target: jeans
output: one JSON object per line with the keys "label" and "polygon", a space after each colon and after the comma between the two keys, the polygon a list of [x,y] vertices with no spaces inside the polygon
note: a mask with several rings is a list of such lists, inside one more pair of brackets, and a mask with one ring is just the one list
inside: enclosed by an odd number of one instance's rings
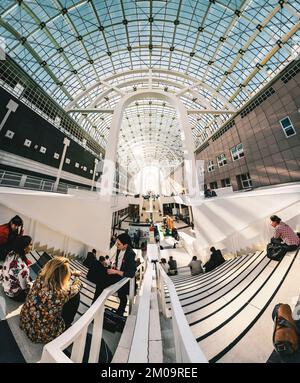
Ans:
{"label": "jeans", "polygon": [[64,304],[61,315],[65,323],[66,329],[70,327],[73,321],[78,309],[80,301],[80,294],[79,292],[68,301]]}

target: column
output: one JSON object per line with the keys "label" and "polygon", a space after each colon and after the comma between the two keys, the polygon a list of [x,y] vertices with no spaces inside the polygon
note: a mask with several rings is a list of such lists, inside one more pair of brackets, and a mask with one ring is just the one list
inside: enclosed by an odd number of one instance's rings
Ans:
{"label": "column", "polygon": [[95,180],[96,171],[98,162],[99,162],[98,159],[95,158],[94,161],[94,166],[93,175],[92,182],[91,191],[93,191]]}
{"label": "column", "polygon": [[54,186],[54,191],[57,191],[61,175],[62,169],[64,162],[65,157],[67,149],[70,144],[70,140],[65,137],[63,142],[64,146],[63,151],[61,158],[60,165],[58,169],[57,176]]}
{"label": "column", "polygon": [[1,131],[5,124],[8,118],[11,113],[16,111],[19,105],[14,101],[10,99],[6,107],[8,109],[5,115],[0,124],[0,131]]}

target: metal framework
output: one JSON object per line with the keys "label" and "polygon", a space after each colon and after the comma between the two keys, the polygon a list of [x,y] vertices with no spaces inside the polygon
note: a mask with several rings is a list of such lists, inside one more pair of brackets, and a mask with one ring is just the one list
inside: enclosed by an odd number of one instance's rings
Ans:
{"label": "metal framework", "polygon": [[[114,109],[121,98],[138,90],[153,89],[176,95],[188,111],[188,117],[195,149],[224,124],[232,114],[247,102],[282,69],[300,54],[300,4],[298,0],[172,0],[165,1],[103,0],[68,0],[22,1],[2,0],[0,4],[0,36],[5,38],[7,53],[14,60],[58,103],[63,107],[90,136],[106,149]],[[120,146],[129,148],[129,143],[140,144],[144,152],[144,163],[148,162],[149,153],[159,153],[158,161],[171,153],[183,158],[180,140],[176,112],[166,103],[148,99],[128,106],[124,114],[119,142]],[[142,162],[133,160],[134,151],[128,149],[133,162]]]}

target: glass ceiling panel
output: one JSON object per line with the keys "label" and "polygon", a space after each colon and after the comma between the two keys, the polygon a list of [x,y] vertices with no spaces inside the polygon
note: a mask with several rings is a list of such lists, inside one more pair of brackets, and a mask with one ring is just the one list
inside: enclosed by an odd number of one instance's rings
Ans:
{"label": "glass ceiling panel", "polygon": [[[0,34],[5,38],[8,54],[59,103],[66,108],[76,99],[72,107],[90,107],[96,99],[98,108],[114,108],[120,98],[120,94],[110,87],[122,85],[131,80],[132,82],[122,88],[125,93],[147,88],[149,82],[149,68],[153,69],[152,87],[175,94],[193,83],[193,93],[188,89],[181,94],[180,98],[187,108],[201,109],[204,105],[200,95],[211,101],[212,108],[221,109],[226,107],[239,108],[253,96],[300,53],[299,17],[300,3],[294,0],[280,6],[277,0],[181,0],[158,1],[112,0],[65,0],[45,1],[35,0],[19,2],[1,0],[0,5]],[[81,122],[92,136],[106,143],[112,114],[91,114],[86,118],[79,114],[72,115]],[[213,132],[226,120],[226,116],[199,115],[189,117],[195,139],[195,147],[207,137],[206,125]],[[151,145],[168,135],[169,122],[165,121],[161,125],[158,112],[151,122],[151,129],[158,124],[160,136],[156,130]],[[206,89],[195,85],[199,80],[217,91],[215,97]],[[147,109],[142,102],[135,109],[135,113],[145,114]],[[146,131],[140,132],[140,123],[134,120],[134,126],[138,127],[141,141]],[[269,56],[265,65],[257,70],[257,65]],[[286,39],[289,33],[288,40],[279,46],[277,41]],[[226,106],[222,96],[230,103]],[[98,83],[97,87],[89,89],[92,85]],[[103,80],[109,85],[100,85]]]}

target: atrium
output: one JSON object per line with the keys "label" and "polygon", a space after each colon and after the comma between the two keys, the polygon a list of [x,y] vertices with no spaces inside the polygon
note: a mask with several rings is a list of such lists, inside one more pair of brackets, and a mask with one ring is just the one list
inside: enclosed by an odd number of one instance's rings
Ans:
{"label": "atrium", "polygon": [[[0,363],[86,363],[292,363],[300,361],[300,350],[281,352],[294,344],[276,345],[276,323],[271,318],[275,304],[289,304],[290,315],[284,317],[300,330],[299,310],[300,232],[300,0],[0,0],[0,291]],[[65,306],[54,305],[62,331],[47,338],[38,338],[23,325],[26,311],[41,278],[46,288],[48,279],[44,276],[59,261],[68,264],[70,286],[80,285],[77,304],[70,325],[62,314]],[[28,285],[14,294],[7,280],[19,271],[7,273],[12,255],[28,270]],[[279,246],[283,253],[277,257],[270,255],[270,242]],[[222,262],[213,264],[214,252],[219,248]],[[104,276],[90,276],[102,264]],[[18,254],[22,239],[27,243]],[[126,300],[125,312],[120,309]]]}

